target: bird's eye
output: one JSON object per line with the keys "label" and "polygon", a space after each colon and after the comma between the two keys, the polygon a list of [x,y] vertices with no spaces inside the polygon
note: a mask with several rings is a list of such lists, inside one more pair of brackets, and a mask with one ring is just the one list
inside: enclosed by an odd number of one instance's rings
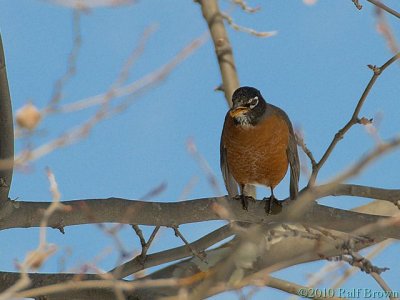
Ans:
{"label": "bird's eye", "polygon": [[257,105],[259,101],[258,97],[257,96],[253,98],[249,101],[249,102],[248,104],[251,110],[252,109],[256,106],[257,106]]}

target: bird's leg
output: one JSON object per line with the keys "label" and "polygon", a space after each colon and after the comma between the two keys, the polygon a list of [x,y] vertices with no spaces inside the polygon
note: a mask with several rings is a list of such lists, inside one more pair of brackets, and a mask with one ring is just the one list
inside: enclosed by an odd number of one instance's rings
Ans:
{"label": "bird's leg", "polygon": [[244,195],[244,185],[240,185],[240,194],[236,196],[235,195],[235,200],[240,200],[242,205],[243,209],[247,211],[248,209],[248,202],[251,201],[255,201],[255,199],[251,196]]}
{"label": "bird's leg", "polygon": [[264,198],[262,199],[266,201],[265,206],[265,211],[267,214],[271,214],[272,212],[273,203],[275,202],[277,205],[281,206],[281,204],[274,195],[272,186],[271,189],[271,196],[268,198]]}

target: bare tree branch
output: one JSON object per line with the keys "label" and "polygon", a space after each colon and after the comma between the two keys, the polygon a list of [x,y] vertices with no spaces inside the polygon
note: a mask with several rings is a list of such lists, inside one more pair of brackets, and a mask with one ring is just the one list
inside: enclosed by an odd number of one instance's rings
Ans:
{"label": "bare tree branch", "polygon": [[359,116],[360,111],[369,93],[380,74],[395,61],[400,58],[400,53],[397,53],[385,63],[380,67],[370,66],[374,73],[357,104],[355,109],[350,119],[343,128],[340,129],[335,135],[332,141],[328,147],[324,154],[317,164],[313,167],[313,171],[309,180],[308,186],[314,185],[320,169],[324,164],[332,152],[336,145],[344,136],[349,129],[354,125],[358,123],[360,119]]}
{"label": "bare tree branch", "polygon": [[[191,251],[186,245],[156,253],[147,255],[146,260],[142,263],[139,257],[135,257],[133,260],[129,261],[118,267],[110,271],[111,273],[115,274],[119,278],[123,278],[131,274],[133,274],[139,271],[147,268],[191,256],[193,255]],[[190,244],[191,248],[196,249],[197,252],[202,252],[213,245],[233,235],[233,231],[231,230],[229,225],[226,225],[214,231],[191,243]]]}
{"label": "bare tree branch", "polygon": [[[328,207],[312,203],[308,209],[301,215],[296,214],[296,202],[288,201],[283,205],[282,212],[277,215],[266,215],[262,208],[264,204],[263,200],[249,204],[249,211],[244,211],[238,201],[230,201],[225,197],[214,197],[178,202],[164,203],[128,200],[118,198],[78,200],[61,202],[69,208],[55,213],[48,219],[48,226],[57,229],[73,225],[99,223],[139,224],[157,226],[166,226],[170,227],[182,224],[222,219],[213,209],[214,205],[223,205],[228,201],[232,209],[231,221],[236,221],[252,223],[268,223],[273,222],[282,223],[295,221],[310,226],[319,226],[345,232],[350,232],[368,224],[373,224],[381,220],[389,219],[385,217],[364,214]],[[11,228],[39,227],[44,211],[51,203],[45,202],[37,202],[13,201],[9,200],[5,205],[5,209],[0,214],[0,230]],[[400,234],[395,223],[381,233],[384,238],[400,238]]]}
{"label": "bare tree branch", "polygon": [[224,93],[229,106],[232,106],[231,97],[233,93],[239,86],[239,82],[233,56],[232,50],[226,30],[223,21],[223,17],[220,11],[217,0],[198,0],[198,2],[201,6],[203,16],[209,27],[210,32],[214,45],[221,73]]}
{"label": "bare tree branch", "polygon": [[253,13],[257,12],[262,8],[260,7],[256,7],[254,8],[249,6],[246,2],[247,1],[241,0],[231,0],[234,4],[239,6],[242,10],[248,13]]}
{"label": "bare tree branch", "polygon": [[233,287],[223,283],[211,288],[207,296],[211,296],[222,292],[234,290],[238,290],[245,287],[252,286],[260,287],[265,286],[271,287],[294,295],[299,296],[306,298],[318,300],[327,299],[340,300],[338,299],[344,300],[344,298],[338,298],[333,296],[327,295],[327,297],[318,297],[316,294],[312,293],[312,288],[304,286],[285,280],[273,277],[268,274],[264,274],[264,272],[260,272],[255,274],[248,279],[241,282]]}
{"label": "bare tree branch", "polygon": [[[106,105],[110,102],[112,98],[127,96],[131,97],[136,96],[150,88],[158,84],[166,78],[172,71],[175,67],[183,61],[199,47],[205,42],[206,38],[204,35],[195,39],[167,63],[155,71],[132,83],[115,88],[113,87],[105,93],[70,104],[64,105],[61,110],[68,109],[80,109],[96,105],[101,105],[95,115],[78,126],[69,130],[53,140],[46,143],[30,151],[22,151],[15,160],[17,165],[22,165],[30,161],[36,160],[58,148],[63,147],[87,136],[94,126],[105,119],[126,109],[132,101],[132,97],[114,107],[110,108]],[[0,170],[2,166],[1,163],[5,164],[6,162],[0,160]],[[124,71],[121,72],[122,76],[124,76]]]}
{"label": "bare tree branch", "polygon": [[234,30],[250,34],[251,35],[253,35],[257,37],[261,37],[263,38],[267,37],[271,37],[277,34],[277,32],[275,31],[269,31],[267,32],[263,31],[263,32],[250,28],[239,25],[238,24],[234,22],[233,18],[229,15],[224,13],[221,13],[222,16],[226,21]]}
{"label": "bare tree branch", "polygon": [[[14,156],[14,131],[13,124],[12,107],[6,71],[6,65],[2,40],[0,35],[0,134],[0,161],[6,160],[7,161],[12,161]],[[4,168],[0,168],[0,205],[8,199],[9,192],[12,180],[13,170],[12,163]]]}
{"label": "bare tree branch", "polygon": [[[338,184],[333,191],[321,195],[321,197],[328,196],[340,196],[344,195],[349,196],[353,196],[387,201],[392,203],[397,206],[399,206],[400,198],[400,189],[386,189],[374,187],[366,186],[351,184]],[[321,185],[321,190],[327,190],[325,185]]]}
{"label": "bare tree branch", "polygon": [[[217,0],[196,0],[201,6],[203,16],[208,25],[211,36],[213,41],[222,79],[222,87],[217,88],[223,90],[225,95],[226,100],[230,108],[232,105],[232,101],[231,97],[233,93],[239,86],[239,81],[233,55],[233,53],[225,27],[223,20],[225,20],[219,8]],[[256,198],[256,187],[248,184],[247,190],[247,194]]]}
{"label": "bare tree branch", "polygon": [[385,5],[385,4],[378,0],[366,0],[369,2],[384,10],[389,13],[398,18],[400,18],[400,13],[389,7]]}

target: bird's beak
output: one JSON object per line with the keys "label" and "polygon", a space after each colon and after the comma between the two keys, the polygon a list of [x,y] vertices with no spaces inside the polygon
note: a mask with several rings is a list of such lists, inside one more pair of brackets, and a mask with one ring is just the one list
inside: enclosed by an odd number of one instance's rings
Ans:
{"label": "bird's beak", "polygon": [[247,107],[239,106],[239,107],[232,109],[231,109],[229,113],[232,118],[233,116],[233,118],[244,114],[249,111],[249,108]]}

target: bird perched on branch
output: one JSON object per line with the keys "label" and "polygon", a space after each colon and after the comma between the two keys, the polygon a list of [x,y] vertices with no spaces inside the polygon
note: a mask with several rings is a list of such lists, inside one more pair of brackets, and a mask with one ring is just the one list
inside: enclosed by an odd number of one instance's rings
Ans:
{"label": "bird perched on branch", "polygon": [[[269,187],[271,191],[271,196],[266,198],[265,211],[271,214],[274,201],[278,203],[273,191],[276,186],[282,181],[290,165],[290,199],[296,199],[298,192],[299,170],[300,170],[296,139],[292,125],[286,113],[281,109],[265,101],[259,90],[252,87],[240,87],[233,94],[232,99],[233,105],[226,115],[221,138],[220,149],[220,164],[226,188],[229,196],[240,200],[244,209],[247,210],[249,200],[256,200],[251,196],[245,194],[247,185],[261,185]],[[241,189],[238,195],[237,185]]]}

